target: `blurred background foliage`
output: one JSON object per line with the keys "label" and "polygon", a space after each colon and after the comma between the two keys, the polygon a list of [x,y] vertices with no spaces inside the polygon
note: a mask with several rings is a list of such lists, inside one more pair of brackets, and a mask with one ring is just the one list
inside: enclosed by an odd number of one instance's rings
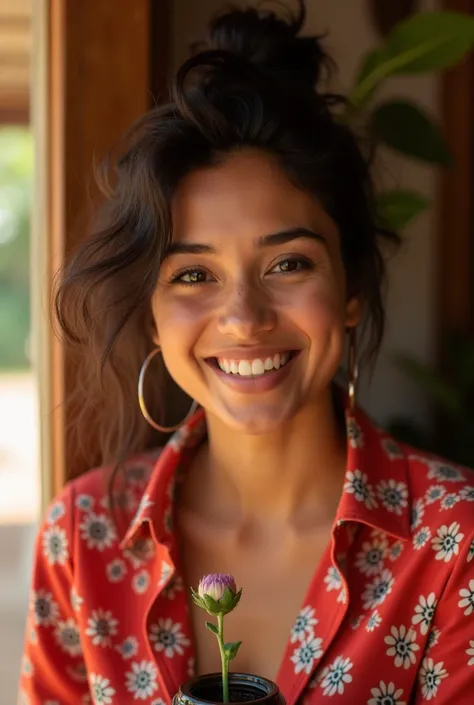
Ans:
{"label": "blurred background foliage", "polygon": [[0,369],[21,370],[29,367],[30,309],[30,221],[33,169],[33,142],[30,130],[26,127],[16,127],[2,126],[0,130]]}

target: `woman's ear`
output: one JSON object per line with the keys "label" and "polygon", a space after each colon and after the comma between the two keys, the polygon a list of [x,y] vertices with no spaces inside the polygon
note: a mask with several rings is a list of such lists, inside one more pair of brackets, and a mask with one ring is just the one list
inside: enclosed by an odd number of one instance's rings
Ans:
{"label": "woman's ear", "polygon": [[363,302],[360,296],[354,296],[348,300],[346,304],[345,315],[345,328],[353,328],[357,326],[361,322],[363,315],[364,307]]}

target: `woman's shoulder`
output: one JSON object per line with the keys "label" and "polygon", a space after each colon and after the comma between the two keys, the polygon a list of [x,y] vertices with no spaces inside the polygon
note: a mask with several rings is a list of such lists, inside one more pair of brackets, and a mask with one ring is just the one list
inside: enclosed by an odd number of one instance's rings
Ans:
{"label": "woman's shoulder", "polygon": [[69,525],[78,526],[85,515],[92,519],[100,517],[120,524],[132,521],[145,491],[156,463],[161,453],[161,448],[155,448],[150,450],[130,455],[117,469],[114,463],[105,464],[94,467],[82,474],[67,481],[64,486],[50,503],[45,515],[45,523],[51,523],[63,515],[69,517]]}
{"label": "woman's shoulder", "polygon": [[467,536],[474,534],[474,470],[466,466],[451,461],[441,456],[406,445],[400,444],[406,459],[408,487],[410,499],[411,515],[411,528],[414,536],[423,529],[431,529],[434,535],[444,527],[455,534],[463,533]]}

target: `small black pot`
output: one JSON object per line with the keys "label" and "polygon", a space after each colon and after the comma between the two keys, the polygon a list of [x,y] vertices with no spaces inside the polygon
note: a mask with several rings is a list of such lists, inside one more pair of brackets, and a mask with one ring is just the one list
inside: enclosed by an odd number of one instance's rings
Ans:
{"label": "small black pot", "polygon": [[[284,699],[275,683],[262,677],[246,673],[229,673],[229,698],[231,705],[243,705],[249,703],[255,703],[259,705],[285,705]],[[222,676],[219,672],[195,677],[183,683],[173,699],[172,705],[213,705],[217,703],[222,703]]]}

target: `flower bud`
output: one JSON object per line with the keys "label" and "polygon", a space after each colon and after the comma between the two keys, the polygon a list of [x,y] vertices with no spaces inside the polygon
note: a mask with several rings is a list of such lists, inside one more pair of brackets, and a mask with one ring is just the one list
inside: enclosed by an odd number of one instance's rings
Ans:
{"label": "flower bud", "polygon": [[232,575],[224,574],[210,574],[202,578],[199,584],[197,592],[191,590],[193,599],[196,605],[204,609],[210,614],[215,616],[229,614],[238,604],[241,597],[242,590],[237,591],[235,581]]}
{"label": "flower bud", "polygon": [[203,577],[199,583],[198,590],[198,594],[202,599],[206,594],[214,600],[218,602],[224,597],[226,587],[230,589],[234,595],[237,591],[235,581],[232,575],[224,574],[211,574]]}

